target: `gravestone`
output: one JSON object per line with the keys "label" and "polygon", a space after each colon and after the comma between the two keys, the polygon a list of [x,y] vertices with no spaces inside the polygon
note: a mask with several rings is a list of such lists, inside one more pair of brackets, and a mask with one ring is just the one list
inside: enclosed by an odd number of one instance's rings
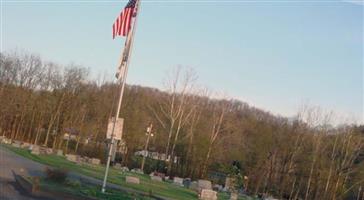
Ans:
{"label": "gravestone", "polygon": [[113,167],[116,169],[121,169],[121,164],[120,163],[116,163]]}
{"label": "gravestone", "polygon": [[136,168],[135,168],[130,171],[136,173],[140,174],[144,174],[145,173],[141,170],[142,169]]}
{"label": "gravestone", "polygon": [[123,167],[121,167],[121,171],[126,172],[130,171],[129,170],[129,168],[125,166]]}
{"label": "gravestone", "polygon": [[197,181],[192,181],[189,188],[193,190],[198,191],[198,185]]}
{"label": "gravestone", "polygon": [[163,179],[166,177],[164,173],[156,172],[154,172],[154,175],[157,176],[161,177]]}
{"label": "gravestone", "polygon": [[5,137],[1,140],[2,143],[7,144],[11,144],[12,142],[12,140]]}
{"label": "gravestone", "polygon": [[13,147],[20,148],[21,144],[19,141],[14,141],[14,143],[12,145]]}
{"label": "gravestone", "polygon": [[49,155],[53,154],[53,149],[51,148],[46,148],[45,151],[46,154]]}
{"label": "gravestone", "polygon": [[231,193],[230,198],[230,200],[238,200],[238,194],[236,193]]}
{"label": "gravestone", "polygon": [[21,147],[24,148],[29,148],[30,144],[28,143],[22,143]]}
{"label": "gravestone", "polygon": [[95,165],[99,165],[101,163],[100,159],[95,158],[91,158],[91,164]]}
{"label": "gravestone", "polygon": [[31,150],[31,154],[38,155],[40,155],[40,150],[39,146],[33,146]]}
{"label": "gravestone", "polygon": [[58,149],[56,154],[59,156],[63,156],[63,150],[59,149]]}
{"label": "gravestone", "polygon": [[173,182],[174,184],[179,186],[183,186],[183,178],[178,177],[174,177]]}
{"label": "gravestone", "polygon": [[86,156],[83,157],[83,162],[87,163],[91,163],[91,158],[90,158]]}
{"label": "gravestone", "polygon": [[41,155],[46,155],[47,153],[47,148],[43,147],[39,147],[39,151]]}
{"label": "gravestone", "polygon": [[139,184],[140,182],[139,178],[138,177],[126,176],[126,183],[128,183]]}
{"label": "gravestone", "polygon": [[7,144],[11,144],[12,143],[12,139],[6,139],[4,143]]}
{"label": "gravestone", "polygon": [[151,178],[152,181],[156,181],[161,182],[162,180],[162,178],[161,177],[152,175]]}
{"label": "gravestone", "polygon": [[222,191],[223,190],[223,186],[218,184],[214,184],[216,185],[213,185],[213,190],[218,191]]}
{"label": "gravestone", "polygon": [[202,189],[206,189],[211,190],[212,188],[211,183],[212,182],[207,180],[203,180],[199,179],[197,183],[198,183],[198,190],[201,191]]}
{"label": "gravestone", "polygon": [[66,159],[72,162],[76,162],[77,160],[77,155],[70,154],[66,154]]}
{"label": "gravestone", "polygon": [[203,200],[217,200],[217,192],[209,189],[202,189],[200,196],[200,199]]}
{"label": "gravestone", "polygon": [[187,178],[183,179],[183,185],[188,188],[189,188],[191,183],[191,179],[190,178]]}
{"label": "gravestone", "polygon": [[77,156],[76,163],[78,165],[82,165],[83,164],[85,159],[79,156]]}

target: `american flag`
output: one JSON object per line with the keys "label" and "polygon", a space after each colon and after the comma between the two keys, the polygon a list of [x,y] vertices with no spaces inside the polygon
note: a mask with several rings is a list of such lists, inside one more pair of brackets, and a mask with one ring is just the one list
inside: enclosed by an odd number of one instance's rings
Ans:
{"label": "american flag", "polygon": [[117,36],[127,36],[131,28],[131,26],[132,18],[136,15],[135,10],[137,0],[129,0],[128,4],[126,6],[117,18],[112,27],[112,31],[113,39]]}

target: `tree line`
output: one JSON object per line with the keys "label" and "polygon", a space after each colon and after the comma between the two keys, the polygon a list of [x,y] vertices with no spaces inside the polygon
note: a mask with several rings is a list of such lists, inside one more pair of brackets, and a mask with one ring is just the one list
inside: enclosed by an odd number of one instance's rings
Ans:
{"label": "tree line", "polygon": [[[120,116],[125,119],[123,136],[127,150],[122,157],[123,165],[131,166],[134,152],[144,149],[146,128],[152,121],[156,132],[150,143],[149,149],[172,157],[178,156],[177,162],[166,162],[166,173],[173,176],[211,179],[221,184],[214,174],[230,175],[232,163],[239,163],[238,173],[246,178],[240,183],[249,194],[268,193],[284,199],[364,199],[364,126],[347,124],[334,127],[330,125],[332,115],[315,106],[306,106],[292,119],[276,116],[237,100],[230,99],[212,92],[198,85],[196,73],[177,66],[167,75],[163,90],[127,84]],[[101,78],[91,79],[87,68],[75,65],[62,66],[52,62],[45,61],[35,54],[20,52],[0,52],[0,134],[12,139],[64,150],[68,152],[105,159],[107,144],[105,139],[108,119],[114,115],[119,89],[119,85]],[[68,143],[63,137],[66,132],[76,135],[75,140]]]}

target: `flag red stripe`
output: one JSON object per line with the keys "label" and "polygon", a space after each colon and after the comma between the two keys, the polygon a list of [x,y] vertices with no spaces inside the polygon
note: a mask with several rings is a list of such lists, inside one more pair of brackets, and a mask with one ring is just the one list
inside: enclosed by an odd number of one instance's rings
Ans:
{"label": "flag red stripe", "polygon": [[119,35],[118,33],[120,32],[120,27],[119,27],[121,23],[120,22],[120,18],[117,18],[116,21],[116,34]]}
{"label": "flag red stripe", "polygon": [[[126,6],[117,18],[113,25],[113,38],[115,38],[117,36],[124,36],[128,35],[131,28],[131,25],[133,17],[135,6],[135,1],[131,0],[130,0],[129,4]],[[130,3],[134,3],[134,5],[129,5]]]}
{"label": "flag red stripe", "polygon": [[125,30],[126,18],[128,11],[128,9],[124,9],[124,10],[122,18],[123,24],[122,22],[121,31],[121,35],[124,36],[125,36],[124,32],[125,34]]}
{"label": "flag red stripe", "polygon": [[132,12],[133,9],[131,8],[128,9],[128,14],[126,26],[127,30],[125,34],[126,36],[128,34],[131,26]]}
{"label": "flag red stripe", "polygon": [[121,33],[122,29],[121,27],[123,23],[122,15],[123,17],[123,12],[121,12],[118,18],[118,19],[120,23],[118,25],[118,35],[120,36],[122,32]]}
{"label": "flag red stripe", "polygon": [[128,8],[127,7],[125,15],[123,20],[124,20],[123,26],[124,24],[123,31],[123,36],[126,36],[129,31],[130,27],[131,15],[131,10],[132,9]]}

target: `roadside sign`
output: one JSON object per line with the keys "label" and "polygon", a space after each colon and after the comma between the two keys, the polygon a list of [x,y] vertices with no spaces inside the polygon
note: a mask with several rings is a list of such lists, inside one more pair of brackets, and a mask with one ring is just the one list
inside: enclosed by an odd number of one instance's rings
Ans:
{"label": "roadside sign", "polygon": [[[116,121],[115,125],[114,134],[114,139],[117,140],[121,140],[123,131],[123,123],[124,119],[122,118],[118,118]],[[109,119],[107,131],[107,139],[111,139],[112,132],[114,124],[114,119],[115,119],[114,117]]]}

